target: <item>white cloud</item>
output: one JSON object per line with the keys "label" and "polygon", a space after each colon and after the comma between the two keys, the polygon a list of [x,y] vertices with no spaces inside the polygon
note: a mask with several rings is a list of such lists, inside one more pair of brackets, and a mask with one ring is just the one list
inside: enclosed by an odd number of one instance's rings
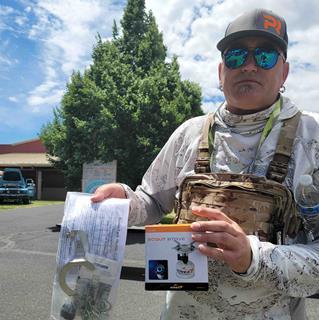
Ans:
{"label": "white cloud", "polygon": [[20,27],[25,25],[28,21],[28,18],[25,16],[19,15],[21,16],[17,16],[15,19],[15,23],[20,26]]}
{"label": "white cloud", "polygon": [[[204,101],[202,105],[202,108],[205,113],[217,111],[215,110],[221,105],[221,101],[217,100],[219,101],[210,101],[206,102]],[[222,97],[219,98],[222,99]]]}
{"label": "white cloud", "polygon": [[[146,0],[146,8],[152,10],[160,29],[163,33],[164,41],[167,46],[170,55],[178,54],[182,77],[200,83],[203,95],[207,99],[213,98],[218,92],[218,77],[217,72],[220,54],[216,47],[217,42],[221,39],[229,22],[243,12],[262,5],[255,0],[227,0],[223,1],[211,0],[195,0],[191,1],[173,0]],[[318,58],[319,42],[315,40],[319,39],[319,2],[315,0],[302,1],[288,0],[264,0],[262,6],[284,16],[287,22],[290,43],[295,43],[289,48],[288,57],[290,64],[290,73],[286,85],[287,89],[286,94],[296,101],[300,108],[306,110],[319,111],[315,102],[319,100],[319,90],[316,85],[319,81],[319,62]],[[214,108],[217,104],[204,102],[203,109],[208,110]],[[196,62],[195,57],[199,57]]]}
{"label": "white cloud", "polygon": [[18,34],[24,33],[25,31],[25,26],[26,26],[28,22],[28,18],[26,13],[18,11],[18,10],[8,6],[0,5],[0,31],[4,30],[12,32]]}
{"label": "white cloud", "polygon": [[[19,62],[18,59],[10,56],[8,48],[9,48],[10,44],[10,42],[6,39],[2,39],[1,45],[0,48],[0,67],[3,74],[4,69],[5,70],[11,69],[9,68],[13,66],[14,66]],[[1,20],[1,16],[0,18]]]}
{"label": "white cloud", "polygon": [[20,100],[18,98],[14,96],[10,96],[8,99],[9,101],[13,102],[17,102]]}
{"label": "white cloud", "polygon": [[31,92],[27,99],[28,104],[31,106],[31,110],[34,112],[40,112],[42,111],[40,107],[40,106],[47,105],[55,107],[57,104],[61,99],[64,92],[64,90],[60,88],[60,84],[57,82],[55,82],[48,80],[47,81],[43,83],[37,87]]}
{"label": "white cloud", "polygon": [[36,88],[27,99],[28,103],[31,107],[31,111],[36,113],[41,112],[43,112],[42,108],[40,107],[44,105],[53,107],[57,105],[57,104],[61,99],[64,92],[64,90],[60,89],[55,89],[51,91],[50,90],[50,94],[47,94],[47,92],[44,92],[44,94],[38,93],[37,90],[39,88]]}
{"label": "white cloud", "polygon": [[0,65],[8,65],[8,66],[12,65],[13,62],[8,57],[4,56],[0,56]]}
{"label": "white cloud", "polygon": [[8,15],[13,13],[14,11],[14,9],[10,7],[2,5],[0,8],[0,16],[4,17]]}
{"label": "white cloud", "polygon": [[[67,83],[73,70],[84,70],[88,65],[98,31],[104,39],[110,38],[113,20],[119,21],[123,11],[123,4],[114,5],[111,0],[23,0],[28,4],[22,13],[8,7],[0,5],[0,29],[9,21],[15,21],[14,26],[5,25],[15,31],[27,33],[30,39],[35,41],[40,52],[38,59],[43,77],[42,82],[28,92],[26,100],[30,111],[37,113],[51,113],[51,108],[59,104]],[[259,6],[260,2],[253,0],[146,0],[146,8],[152,10],[163,36],[170,57],[174,54],[178,55],[182,77],[196,82],[201,85],[204,98],[204,110],[211,110],[217,106],[213,98],[219,96],[217,71],[220,60],[220,54],[215,45],[223,35],[228,23],[242,12]],[[317,89],[319,65],[317,55],[319,44],[319,7],[319,0],[307,0],[307,6],[304,1],[288,0],[264,0],[262,6],[285,16],[288,25],[289,39],[293,45],[289,48],[288,58],[292,68],[286,84],[288,96],[292,97],[302,109],[317,111],[315,102],[319,100],[319,90]],[[9,66],[17,62],[0,52],[0,67]],[[31,21],[30,16],[35,17]]]}
{"label": "white cloud", "polygon": [[37,18],[29,32],[29,37],[42,43],[42,69],[44,77],[43,83],[29,92],[28,102],[32,107],[32,111],[41,111],[41,106],[45,106],[48,104],[52,106],[59,104],[66,82],[74,70],[83,70],[89,65],[93,46],[95,44],[97,33],[110,36],[112,28],[113,19],[118,20],[122,13],[122,8],[111,4],[111,1],[97,0],[39,0],[37,6],[32,9]]}

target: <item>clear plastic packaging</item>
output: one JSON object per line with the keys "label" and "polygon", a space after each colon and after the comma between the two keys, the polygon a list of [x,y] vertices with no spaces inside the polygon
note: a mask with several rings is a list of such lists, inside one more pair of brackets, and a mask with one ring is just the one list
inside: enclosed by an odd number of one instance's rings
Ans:
{"label": "clear plastic packaging", "polygon": [[116,296],[124,254],[129,206],[129,199],[111,199],[98,203],[93,204],[90,200],[91,195],[72,192],[67,194],[63,219],[61,227],[57,257],[57,269],[54,279],[50,320],[102,320],[111,319],[112,311]]}

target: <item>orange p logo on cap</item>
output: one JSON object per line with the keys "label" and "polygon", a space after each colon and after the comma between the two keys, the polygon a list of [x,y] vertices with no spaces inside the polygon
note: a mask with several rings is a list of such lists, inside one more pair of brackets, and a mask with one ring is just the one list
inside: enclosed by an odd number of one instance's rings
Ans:
{"label": "orange p logo on cap", "polygon": [[280,35],[281,29],[281,22],[274,17],[270,15],[263,15],[265,20],[264,21],[264,29],[272,28],[276,30],[277,34]]}

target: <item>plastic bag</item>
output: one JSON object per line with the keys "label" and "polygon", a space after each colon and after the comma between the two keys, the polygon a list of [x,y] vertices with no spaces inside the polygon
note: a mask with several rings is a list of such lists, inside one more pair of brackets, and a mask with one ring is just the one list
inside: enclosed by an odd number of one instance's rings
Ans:
{"label": "plastic bag", "polygon": [[129,206],[129,199],[111,199],[98,203],[90,203],[91,194],[76,193],[72,192],[67,194],[57,256],[57,269],[54,279],[51,312],[51,320],[76,320],[80,319],[87,320],[99,320],[110,319],[116,296],[124,254],[127,230],[127,225]]}

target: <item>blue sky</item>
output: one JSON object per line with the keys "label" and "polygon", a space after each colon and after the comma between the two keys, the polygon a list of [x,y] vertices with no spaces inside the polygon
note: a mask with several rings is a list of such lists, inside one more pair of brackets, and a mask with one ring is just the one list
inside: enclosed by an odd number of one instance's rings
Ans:
{"label": "blue sky", "polygon": [[[83,71],[91,63],[91,54],[97,32],[105,39],[110,38],[113,18],[119,23],[126,1],[95,0],[0,0],[0,115],[1,119],[0,132],[0,143],[11,143],[36,138],[42,126],[52,119],[52,108],[58,107],[67,82],[73,70]],[[202,85],[204,111],[215,110],[221,99],[221,95],[218,89],[217,69],[220,57],[215,47],[217,42],[222,36],[229,21],[244,11],[259,6],[261,2],[253,0],[146,0],[146,9],[151,9],[163,34],[169,56],[176,54],[179,60],[182,77]],[[287,89],[286,94],[292,98],[302,109],[317,112],[319,108],[316,104],[319,99],[319,65],[318,58],[319,42],[319,2],[315,0],[263,0],[263,6],[285,16],[288,26],[290,45],[288,56],[290,63],[290,73],[286,85]]]}

